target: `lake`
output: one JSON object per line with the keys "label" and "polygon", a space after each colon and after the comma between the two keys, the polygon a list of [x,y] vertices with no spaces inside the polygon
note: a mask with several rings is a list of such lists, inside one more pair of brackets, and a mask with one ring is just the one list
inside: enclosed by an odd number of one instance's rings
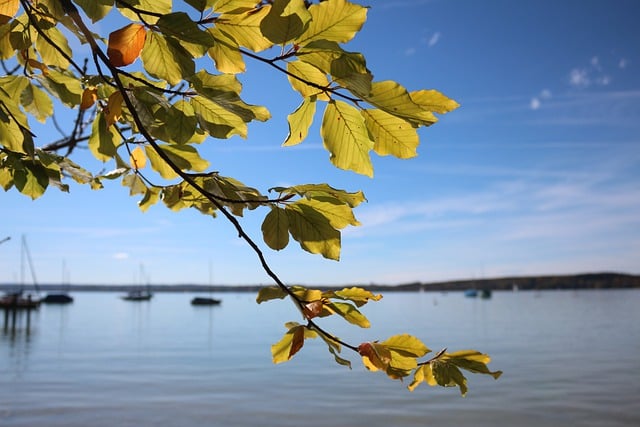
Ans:
{"label": "lake", "polygon": [[15,331],[6,330],[0,334],[0,425],[4,427],[30,426],[181,426],[475,426],[640,426],[640,290],[586,290],[582,291],[495,292],[490,300],[465,298],[461,293],[386,293],[380,302],[370,303],[362,309],[372,323],[371,329],[361,329],[342,322],[320,321],[351,345],[406,332],[416,335],[435,352],[447,346],[450,351],[471,348],[491,354],[490,369],[505,371],[498,381],[488,376],[468,374],[469,392],[463,399],[456,388],[419,386],[413,393],[406,390],[407,382],[391,381],[384,374],[367,372],[356,354],[345,349],[343,355],[352,360],[353,370],[336,364],[321,341],[309,339],[302,350],[288,363],[272,365],[269,346],[281,339],[286,321],[302,321],[291,303],[279,300],[256,305],[254,294],[217,294],[223,305],[212,307],[194,307],[189,304],[192,294],[156,294],[151,302],[126,302],[114,293],[74,293],[75,302],[67,306],[44,305],[31,314],[28,332],[25,315],[19,318]]}

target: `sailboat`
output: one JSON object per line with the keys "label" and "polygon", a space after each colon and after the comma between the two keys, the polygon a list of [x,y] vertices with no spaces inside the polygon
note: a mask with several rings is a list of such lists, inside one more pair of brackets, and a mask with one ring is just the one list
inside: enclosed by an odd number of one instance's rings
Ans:
{"label": "sailboat", "polygon": [[[68,304],[73,302],[73,298],[67,293],[61,292],[59,293],[48,293],[42,300],[43,303],[54,304]],[[63,259],[62,276],[62,280],[63,286],[66,282],[66,265]]]}
{"label": "sailboat", "polygon": [[[219,305],[222,301],[218,299],[211,297],[203,297],[195,296],[191,301],[191,305],[198,306],[206,306]],[[210,261],[209,266],[209,286],[211,289],[212,281],[212,266]]]}
{"label": "sailboat", "polygon": [[[35,271],[25,236],[23,234],[21,242],[21,285],[19,290],[12,292],[0,297],[0,308],[16,310],[17,309],[37,309],[39,306],[41,301],[38,295],[39,291],[35,274]],[[25,293],[24,288],[24,272],[25,258],[28,262],[36,293]],[[2,242],[9,240],[9,238],[5,238]]]}
{"label": "sailboat", "polygon": [[[147,276],[147,282],[146,289],[135,289],[130,291],[125,295],[120,298],[126,301],[150,301],[153,295],[150,290],[149,280]],[[146,276],[144,272],[144,268],[142,264],[140,266],[140,280],[144,280]]]}

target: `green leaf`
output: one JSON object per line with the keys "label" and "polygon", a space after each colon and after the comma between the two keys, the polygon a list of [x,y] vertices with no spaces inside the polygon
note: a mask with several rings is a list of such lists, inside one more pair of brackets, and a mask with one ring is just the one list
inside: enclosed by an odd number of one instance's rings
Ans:
{"label": "green leaf", "polygon": [[258,2],[255,0],[208,0],[208,3],[212,3],[214,8],[215,13],[219,13],[219,14],[232,12],[239,13],[249,11],[255,9],[256,5]]}
{"label": "green leaf", "polygon": [[32,163],[24,162],[24,168],[15,170],[13,176],[15,187],[23,194],[35,199],[43,195],[49,183],[49,177],[45,168],[40,163]]}
{"label": "green leaf", "polygon": [[465,350],[452,353],[445,353],[446,358],[450,360],[454,364],[459,367],[473,373],[477,373],[491,375],[494,379],[498,379],[502,375],[502,371],[495,371],[493,372],[488,369],[487,365],[491,360],[489,356],[474,350]]}
{"label": "green leaf", "polygon": [[367,102],[385,111],[390,114],[404,119],[416,125],[420,125],[429,126],[436,122],[437,118],[430,111],[415,103],[405,88],[396,82],[391,81],[373,82],[369,94],[360,94]]}
{"label": "green leaf", "polygon": [[230,111],[221,105],[202,96],[195,96],[190,101],[201,128],[207,132],[212,136],[218,138],[228,138],[236,133],[246,139],[247,133],[247,127],[244,120],[235,113]]}
{"label": "green leaf", "polygon": [[85,13],[92,21],[94,23],[104,18],[111,10],[113,6],[114,0],[72,0],[82,8]]}
{"label": "green leaf", "polygon": [[29,150],[29,146],[25,146],[25,138],[23,132],[15,121],[3,111],[1,104],[0,106],[0,144],[9,150],[18,153],[23,153],[27,154]]}
{"label": "green leaf", "polygon": [[148,187],[143,198],[137,203],[142,212],[146,212],[149,207],[157,203],[159,199],[160,192],[157,188],[153,187]]}
{"label": "green leaf", "polygon": [[260,29],[265,37],[275,44],[284,44],[300,36],[305,30],[311,19],[311,15],[308,10],[303,0],[275,0],[272,4],[269,12],[260,23]]}
{"label": "green leaf", "polygon": [[12,172],[9,168],[5,167],[2,165],[0,165],[0,187],[2,187],[6,193],[14,184],[14,181]]}
{"label": "green leaf", "polygon": [[15,55],[15,49],[12,45],[10,39],[12,24],[5,24],[0,26],[0,59],[5,60],[10,58]]}
{"label": "green leaf", "polygon": [[141,57],[145,70],[154,77],[165,80],[172,85],[177,85],[185,78],[195,73],[195,64],[191,55],[172,38],[163,36],[164,35],[151,31],[147,35],[145,43],[141,53]]}
{"label": "green leaf", "polygon": [[134,195],[139,194],[145,195],[147,191],[147,187],[145,183],[139,175],[134,173],[132,173],[123,177],[122,181],[122,185],[130,188],[130,196]]}
{"label": "green leaf", "polygon": [[307,204],[297,200],[296,202],[289,204],[284,208],[287,213],[289,224],[289,230],[292,236],[300,245],[305,250],[311,253],[320,254],[329,259],[339,260],[340,252],[340,232],[333,227],[328,219],[315,209]]}
{"label": "green leaf", "polygon": [[380,156],[391,155],[401,159],[407,159],[417,156],[417,147],[419,143],[419,137],[417,131],[410,123],[403,119],[377,109],[367,109],[361,111],[365,121],[366,126],[375,143],[373,149]]}
{"label": "green leaf", "polygon": [[288,218],[285,210],[277,206],[272,206],[270,212],[266,215],[261,228],[265,243],[273,250],[279,250],[283,249],[288,245],[289,239],[289,227]]}
{"label": "green leaf", "polygon": [[21,103],[25,108],[25,110],[29,112],[39,121],[44,123],[47,117],[51,116],[53,113],[53,103],[48,95],[43,91],[33,84],[29,84],[21,94],[20,99]]}
{"label": "green leaf", "polygon": [[351,208],[345,204],[338,204],[326,201],[322,201],[317,199],[303,199],[298,201],[295,203],[299,206],[305,205],[319,213],[323,216],[328,219],[332,227],[336,229],[342,229],[348,225],[357,226],[361,224],[356,220]]}
{"label": "green leaf", "polygon": [[295,40],[297,44],[304,45],[315,40],[321,40],[334,41],[340,43],[344,43],[352,39],[361,28],[366,20],[367,8],[349,2],[345,0],[328,0],[309,6],[309,12],[312,16],[312,20],[307,29],[302,35]]}
{"label": "green leaf", "polygon": [[[183,171],[192,170],[197,172],[201,172],[205,170],[209,167],[209,162],[200,157],[197,150],[193,146],[187,145],[158,144],[159,149],[164,152],[177,167]],[[158,172],[163,178],[170,179],[175,178],[177,175],[155,151],[152,147],[145,146],[145,152],[151,163],[152,168]]]}
{"label": "green leaf", "polygon": [[121,142],[121,137],[113,126],[107,126],[105,116],[103,112],[99,112],[96,116],[93,122],[91,134],[88,142],[88,146],[93,155],[99,160],[104,162],[112,158],[116,155],[116,151]]}
{"label": "green leaf", "polygon": [[284,146],[291,146],[299,144],[307,137],[309,129],[313,121],[316,109],[316,96],[303,98],[303,101],[299,107],[291,114],[287,116],[289,128],[289,133],[283,145]]}
{"label": "green leaf", "polygon": [[209,32],[201,30],[199,26],[184,12],[175,12],[163,16],[157,21],[157,25],[164,35],[176,38],[181,46],[185,48],[193,57],[202,57],[214,44],[214,40]]}
{"label": "green leaf", "polygon": [[336,204],[344,203],[353,208],[357,206],[361,203],[366,200],[362,191],[353,192],[349,192],[331,187],[327,184],[305,184],[289,187],[275,187],[269,190],[284,194],[294,194],[311,199],[316,199]]}
{"label": "green leaf", "polygon": [[172,140],[180,144],[190,142],[195,133],[197,125],[197,120],[195,113],[191,104],[183,100],[179,100],[172,106],[171,123],[168,123]]}
{"label": "green leaf", "polygon": [[[9,76],[4,76],[0,77],[0,87],[2,91],[6,93],[7,97],[15,102],[19,99],[22,93],[30,83],[30,79],[23,75],[11,75]],[[0,96],[2,96],[4,103],[4,97],[0,92]]]}
{"label": "green leaf", "polygon": [[327,106],[323,118],[321,129],[324,147],[330,152],[330,160],[336,167],[373,177],[373,169],[369,153],[374,144],[370,137],[363,118],[357,109],[344,102],[332,100]]}

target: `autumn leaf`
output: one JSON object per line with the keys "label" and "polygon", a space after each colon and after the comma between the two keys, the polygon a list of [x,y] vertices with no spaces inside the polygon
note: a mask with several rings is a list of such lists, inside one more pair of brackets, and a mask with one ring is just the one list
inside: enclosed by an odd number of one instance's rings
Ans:
{"label": "autumn leaf", "polygon": [[146,38],[146,30],[142,24],[133,23],[113,32],[109,35],[109,39],[107,52],[111,65],[118,67],[129,65],[137,59],[144,45]]}
{"label": "autumn leaf", "polygon": [[130,158],[130,163],[132,168],[137,169],[143,169],[146,165],[146,157],[144,152],[141,147],[138,146],[131,151]]}
{"label": "autumn leaf", "polygon": [[366,342],[358,345],[358,352],[362,357],[363,363],[367,369],[374,371],[381,370],[386,371],[392,358],[389,350],[382,345],[375,342]]}
{"label": "autumn leaf", "polygon": [[109,96],[105,110],[105,116],[107,127],[113,125],[122,115],[122,106],[123,98],[122,94],[118,90]]}
{"label": "autumn leaf", "polygon": [[87,88],[83,91],[81,100],[80,109],[83,110],[87,109],[93,106],[97,98],[97,89],[94,87],[90,88]]}
{"label": "autumn leaf", "polygon": [[14,17],[18,10],[20,4],[19,0],[0,0],[0,25],[6,24],[8,22]]}

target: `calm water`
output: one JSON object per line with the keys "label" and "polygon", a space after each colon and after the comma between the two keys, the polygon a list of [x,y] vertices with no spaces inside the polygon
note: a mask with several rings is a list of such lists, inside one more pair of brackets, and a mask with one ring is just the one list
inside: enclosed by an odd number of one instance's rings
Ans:
{"label": "calm water", "polygon": [[420,336],[432,350],[473,348],[492,354],[491,368],[506,371],[500,380],[469,374],[470,391],[465,399],[456,390],[421,386],[411,394],[402,383],[365,371],[355,354],[345,353],[354,363],[353,371],[336,364],[320,342],[309,342],[291,362],[279,365],[270,363],[270,345],[280,339],[286,320],[300,320],[291,304],[280,301],[256,305],[252,294],[223,294],[220,307],[191,307],[189,294],[156,294],[150,303],[122,302],[116,294],[77,293],[71,306],[44,306],[32,315],[30,333],[25,330],[25,318],[21,318],[16,331],[0,333],[0,426],[14,426],[420,426],[640,426],[640,290],[613,291],[497,292],[491,300],[471,300],[458,293],[386,294],[383,300],[363,308],[373,325],[369,331],[333,322],[340,336],[353,343],[408,332]]}

